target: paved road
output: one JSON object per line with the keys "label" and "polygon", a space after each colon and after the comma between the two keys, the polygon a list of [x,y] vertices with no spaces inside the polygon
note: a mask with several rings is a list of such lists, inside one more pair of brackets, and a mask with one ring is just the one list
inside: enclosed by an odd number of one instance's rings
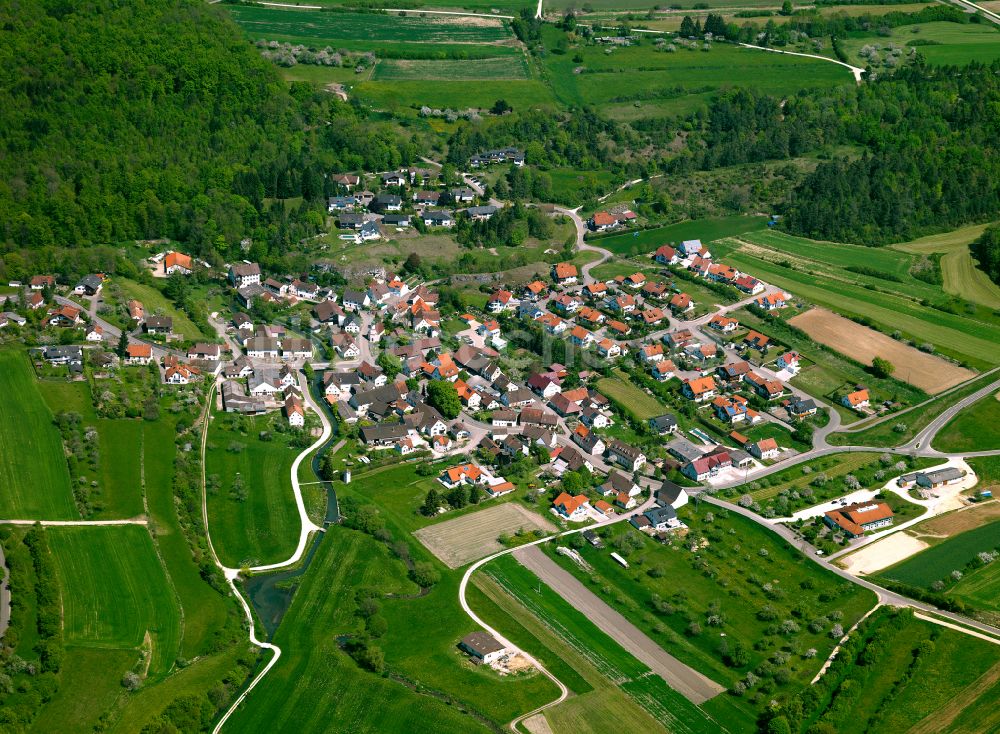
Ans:
{"label": "paved road", "polygon": [[534,573],[565,600],[613,638],[625,649],[663,678],[674,689],[696,704],[700,704],[724,691],[725,688],[671,656],[626,618],[589,590],[575,577],[557,564],[536,546],[516,550],[513,555],[521,564]]}

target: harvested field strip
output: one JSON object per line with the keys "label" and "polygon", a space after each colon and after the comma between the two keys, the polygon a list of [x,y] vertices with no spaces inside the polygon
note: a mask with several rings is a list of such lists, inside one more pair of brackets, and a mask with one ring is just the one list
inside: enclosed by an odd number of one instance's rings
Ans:
{"label": "harvested field strip", "polygon": [[920,238],[909,242],[890,245],[890,248],[905,252],[919,254],[944,253],[967,245],[979,237],[988,225],[980,224],[966,227],[952,231]]}
{"label": "harvested field strip", "polygon": [[995,562],[970,572],[950,590],[951,594],[969,601],[975,608],[993,611],[1000,611],[1000,564]]}
{"label": "harvested field strip", "polygon": [[523,57],[509,56],[472,61],[464,60],[396,60],[392,59],[380,60],[377,65],[373,76],[373,80],[483,80],[506,79],[528,79],[530,74]]}
{"label": "harvested field strip", "polygon": [[12,349],[0,350],[0,385],[6,398],[0,404],[0,517],[11,519],[25,518],[40,519],[79,519],[71,489],[70,479],[59,432],[52,422],[53,416],[39,392],[38,384],[26,354]]}
{"label": "harvested field strip", "polygon": [[881,333],[821,308],[814,308],[791,319],[789,323],[803,330],[814,340],[831,347],[860,362],[870,365],[874,357],[886,359],[897,367],[895,377],[914,385],[932,395],[975,377],[975,373],[938,357],[920,351]]}
{"label": "harvested field strip", "polygon": [[[976,706],[977,700],[992,689],[1000,688],[1000,662],[987,671],[971,685],[962,691],[943,707],[927,717],[909,730],[908,734],[936,734],[943,731],[958,732],[962,731],[977,732],[991,731],[1000,726],[1000,707],[995,706],[989,707]],[[975,711],[975,730],[952,726],[968,711]]]}
{"label": "harvested field strip", "polygon": [[919,537],[924,536],[931,543],[935,538],[940,539],[951,537],[966,531],[977,528],[1000,518],[1000,500],[993,501],[974,505],[930,519],[911,528],[906,531]]}
{"label": "harvested field strip", "polygon": [[530,530],[540,529],[547,533],[556,531],[555,526],[540,516],[513,502],[503,504],[481,510],[417,530],[413,533],[434,555],[451,568],[457,568],[502,550],[503,546],[496,540],[503,534],[511,535],[521,529]]}

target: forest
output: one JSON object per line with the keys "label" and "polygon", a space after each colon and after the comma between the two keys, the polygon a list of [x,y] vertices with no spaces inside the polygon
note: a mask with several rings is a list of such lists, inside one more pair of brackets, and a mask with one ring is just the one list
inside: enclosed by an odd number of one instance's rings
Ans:
{"label": "forest", "polygon": [[[191,243],[202,256],[223,255],[249,235],[258,247],[281,250],[321,225],[328,170],[383,169],[409,163],[416,153],[410,142],[352,107],[306,85],[286,85],[222,12],[199,0],[91,0],[85,3],[40,0],[0,5],[0,60],[0,241],[4,248],[74,245],[167,237]],[[302,206],[289,210],[268,208],[269,198],[302,197]]]}

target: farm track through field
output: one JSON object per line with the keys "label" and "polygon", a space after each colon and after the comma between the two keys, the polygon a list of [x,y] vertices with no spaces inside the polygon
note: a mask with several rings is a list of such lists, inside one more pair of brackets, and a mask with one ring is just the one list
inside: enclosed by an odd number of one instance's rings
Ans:
{"label": "farm track through field", "polygon": [[[946,730],[964,710],[968,706],[972,704],[988,690],[1000,681],[1000,663],[991,668],[970,686],[964,690],[944,707],[935,711],[909,730],[906,734],[935,734]],[[984,712],[992,722],[983,721],[985,732],[986,726],[1000,725],[1000,708],[994,707],[992,711]]]}

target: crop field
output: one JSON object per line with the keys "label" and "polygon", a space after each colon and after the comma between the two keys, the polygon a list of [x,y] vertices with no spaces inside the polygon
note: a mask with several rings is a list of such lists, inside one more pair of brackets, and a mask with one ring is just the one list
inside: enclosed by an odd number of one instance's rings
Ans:
{"label": "crop field", "polygon": [[764,229],[768,218],[761,216],[730,216],[686,221],[662,227],[589,240],[593,244],[623,256],[651,253],[663,244],[677,244],[684,240],[698,239],[707,244],[724,238]]}
{"label": "crop field", "polygon": [[147,637],[152,647],[150,671],[152,675],[163,674],[172,667],[177,656],[181,635],[181,623],[176,599],[154,549],[148,531],[141,526],[50,528],[49,537],[63,592],[65,638],[67,642],[101,648],[139,648]]}
{"label": "crop field", "polygon": [[[980,552],[992,550],[1000,543],[1000,520],[960,534],[934,546],[882,572],[882,576],[915,586],[928,587],[936,580],[945,579],[953,570],[960,570]],[[994,573],[999,569],[993,569]]]}
{"label": "crop field", "polygon": [[386,80],[485,80],[508,79],[527,79],[531,76],[524,58],[519,56],[506,56],[502,57],[474,60],[416,60],[390,59],[380,60],[376,66],[372,79],[377,81]]}
{"label": "crop field", "polygon": [[889,360],[897,369],[895,376],[915,386],[932,395],[973,378],[975,373],[936,356],[927,354],[874,330],[821,308],[814,308],[790,319],[789,323],[804,331],[814,340],[837,350],[849,357],[865,364],[871,364],[873,358],[878,357]]}
{"label": "crop field", "polygon": [[552,523],[518,504],[509,502],[481,510],[417,530],[413,535],[450,568],[457,568],[504,549],[497,539],[503,534],[512,534],[521,529],[553,532],[557,529]]}
{"label": "crop field", "polygon": [[842,256],[840,247],[832,246],[825,260],[812,260],[795,255],[796,244],[811,245],[811,241],[776,233],[756,233],[727,241],[739,247],[725,257],[728,263],[790,291],[795,295],[842,314],[868,318],[888,331],[897,330],[918,343],[931,343],[941,352],[979,367],[997,364],[998,355],[995,345],[1000,339],[1000,324],[987,313],[973,317],[927,307],[919,302],[921,298],[943,300],[943,291],[908,276],[895,282],[864,274],[856,274],[839,268],[831,259]]}
{"label": "crop field", "polygon": [[517,600],[530,612],[606,678],[616,683],[637,703],[671,732],[677,734],[691,734],[727,731],[719,723],[710,717],[700,708],[666,685],[659,676],[652,676],[648,668],[620,646],[589,619],[512,558],[502,557],[485,567],[486,574]]}
{"label": "crop field", "polygon": [[965,409],[949,422],[936,436],[933,443],[935,448],[948,452],[978,451],[983,450],[1000,449],[1000,392],[992,396],[987,396]]}
{"label": "crop field", "polygon": [[290,480],[291,465],[299,450],[288,446],[284,437],[277,436],[271,441],[260,441],[256,434],[266,426],[264,420],[251,420],[251,426],[246,435],[232,428],[224,414],[216,414],[210,426],[206,456],[206,473],[210,483],[217,476],[216,487],[208,490],[208,513],[213,543],[223,565],[235,567],[248,563],[252,565],[279,562],[292,554],[298,539],[300,527]]}
{"label": "crop field", "polygon": [[74,502],[60,435],[52,421],[52,415],[41,395],[30,362],[24,352],[3,348],[0,352],[0,386],[7,398],[0,402],[0,517],[12,519],[74,519],[78,517]]}
{"label": "crop field", "polygon": [[33,724],[33,732],[66,731],[71,727],[79,732],[97,730],[101,717],[123,693],[121,679],[138,661],[140,654],[137,649],[103,649],[68,645],[60,675],[60,686],[54,697],[42,706]]}
{"label": "crop field", "polygon": [[648,394],[622,377],[602,378],[597,384],[597,388],[604,394],[622,404],[641,420],[645,420],[667,412],[665,407],[653,396]]}
{"label": "crop field", "polygon": [[466,81],[439,81],[429,84],[425,81],[405,80],[386,81],[364,81],[354,87],[353,93],[377,109],[391,111],[398,114],[416,116],[416,109],[424,105],[434,108],[444,109],[489,108],[499,99],[505,99],[516,109],[538,106],[552,106],[554,102],[552,92],[543,82],[536,80],[496,80],[486,84],[470,84]]}
{"label": "crop field", "polygon": [[949,590],[949,594],[965,601],[977,609],[1000,612],[1000,565],[995,562],[971,571],[967,572],[963,578]]}
{"label": "crop field", "polygon": [[415,45],[422,44],[495,44],[512,39],[512,34],[501,19],[446,16],[417,17],[410,15],[404,17],[382,13],[325,12],[320,11],[248,6],[229,6],[228,11],[250,37],[299,43],[315,47],[331,46],[374,51],[376,46],[383,43]]}
{"label": "crop field", "polygon": [[[756,51],[717,43],[708,51],[679,48],[674,54],[656,50],[650,41],[645,40],[639,45],[615,49],[608,54],[603,47],[578,46],[565,55],[549,54],[543,63],[559,101],[568,106],[593,105],[610,117],[622,120],[690,113],[697,109],[721,88],[750,83],[760,91],[781,96],[806,88],[827,87],[851,83],[853,79],[845,69],[824,61]],[[547,27],[543,35],[551,45],[559,41],[563,34]],[[577,53],[583,57],[582,63],[573,61]]]}

